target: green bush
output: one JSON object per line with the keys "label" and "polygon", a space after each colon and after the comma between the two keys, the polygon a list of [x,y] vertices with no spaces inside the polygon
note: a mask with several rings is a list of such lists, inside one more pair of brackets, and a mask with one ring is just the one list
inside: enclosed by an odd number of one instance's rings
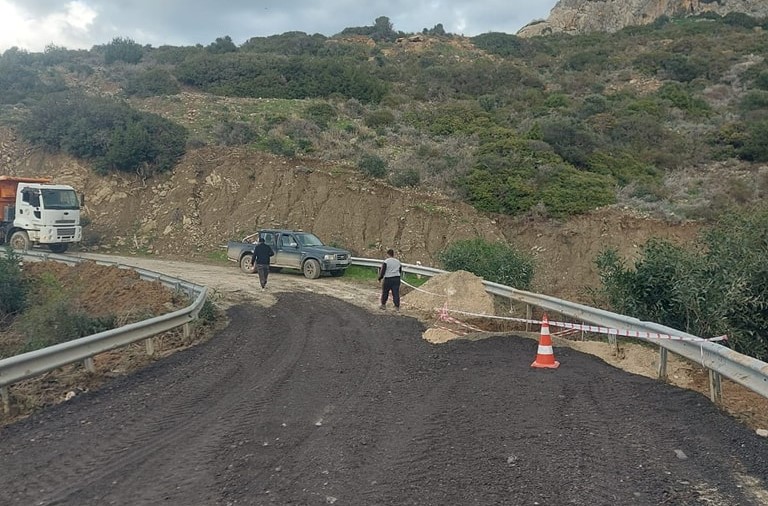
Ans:
{"label": "green bush", "polygon": [[746,160],[761,163],[768,162],[768,144],[765,139],[768,139],[768,120],[764,120],[749,124],[746,128],[745,137],[742,144],[737,150],[739,157]]}
{"label": "green bush", "polygon": [[695,114],[704,114],[710,111],[710,107],[705,100],[695,97],[682,85],[678,83],[666,83],[657,92],[659,97],[670,102],[673,106],[690,113]]}
{"label": "green bush", "polygon": [[124,92],[128,95],[145,98],[145,97],[169,95],[175,95],[179,93],[181,89],[179,85],[169,71],[159,68],[152,68],[145,71],[134,74],[130,76],[123,87]]}
{"label": "green bush", "polygon": [[764,261],[768,256],[768,207],[735,213],[728,213],[705,231],[693,245],[679,246],[660,239],[653,239],[643,246],[640,257],[630,269],[614,250],[605,250],[595,259],[602,282],[600,294],[612,310],[645,320],[653,321],[706,338],[725,334],[729,336],[728,345],[739,352],[764,360],[768,359],[768,342],[764,330],[768,325],[768,264]]}
{"label": "green bush", "polygon": [[338,116],[338,112],[332,104],[324,102],[309,105],[304,111],[304,117],[309,120],[314,122],[319,127],[323,130],[327,129],[331,121],[335,120]]}
{"label": "green bush", "polygon": [[500,242],[489,242],[480,238],[458,241],[451,244],[438,254],[438,258],[446,270],[453,271],[461,270],[470,272],[486,280],[502,284],[511,287],[525,290],[530,288],[534,276],[535,266],[534,259],[529,255]]}
{"label": "green bush", "polygon": [[108,98],[96,97],[74,92],[68,92],[47,96],[34,106],[19,127],[20,133],[30,142],[53,151],[61,150],[73,156],[92,161],[99,172],[114,170],[129,172],[140,172],[147,175],[171,169],[185,152],[187,131],[181,126],[154,114],[136,111],[123,102]]}
{"label": "green bush", "polygon": [[297,145],[289,138],[287,136],[275,133],[271,133],[260,142],[261,146],[269,152],[278,156],[291,157],[295,157],[297,150]]}
{"label": "green bush", "polygon": [[365,115],[364,120],[365,125],[371,128],[378,129],[392,125],[395,121],[395,116],[389,109],[381,109],[379,110],[372,111]]}
{"label": "green bush", "polygon": [[226,120],[216,125],[213,129],[213,135],[217,144],[225,146],[235,146],[248,144],[255,141],[258,137],[258,131],[250,123]]}
{"label": "green bush", "polygon": [[18,63],[9,58],[0,58],[0,104],[18,104],[30,98],[37,99],[49,93],[54,93],[66,89],[64,81],[58,76],[43,81],[37,71],[29,66]]}
{"label": "green bush", "polygon": [[109,65],[119,61],[131,64],[136,64],[140,62],[143,55],[143,47],[129,38],[116,37],[109,43],[104,46],[104,60],[105,64]]}
{"label": "green bush", "polygon": [[117,318],[113,315],[97,317],[91,317],[86,313],[74,306],[68,301],[61,298],[54,298],[48,302],[29,308],[18,321],[18,326],[25,338],[24,353],[112,329],[117,327]]}
{"label": "green bush", "polygon": [[6,247],[4,256],[0,255],[0,325],[9,317],[18,313],[25,307],[28,288],[22,278],[22,271],[19,265],[21,260],[19,256],[9,247]]}
{"label": "green bush", "polygon": [[289,99],[326,98],[336,95],[347,98],[354,98],[367,103],[378,103],[387,91],[387,85],[373,74],[367,64],[348,58],[336,58],[297,56],[286,57],[240,51],[217,55],[205,53],[188,58],[176,67],[175,74],[180,82],[214,94],[258,98],[284,98]]}
{"label": "green bush", "polygon": [[415,168],[408,168],[395,172],[390,178],[391,184],[396,187],[415,187],[419,185],[421,181],[420,173]]}
{"label": "green bush", "polygon": [[376,155],[371,155],[367,154],[362,156],[358,164],[358,168],[365,174],[371,177],[380,179],[385,177],[387,173],[387,165],[386,161]]}

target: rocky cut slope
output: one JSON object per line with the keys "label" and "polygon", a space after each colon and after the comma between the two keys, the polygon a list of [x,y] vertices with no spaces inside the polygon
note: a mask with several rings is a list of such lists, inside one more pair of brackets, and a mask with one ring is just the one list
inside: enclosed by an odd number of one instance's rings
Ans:
{"label": "rocky cut slope", "polygon": [[663,16],[673,17],[700,14],[709,12],[724,16],[730,13],[742,13],[757,18],[768,17],[768,0],[560,0],[551,11],[548,19],[535,21],[523,27],[516,35],[523,37],[527,37],[557,33],[580,34],[592,32],[615,32],[625,27],[649,24]]}

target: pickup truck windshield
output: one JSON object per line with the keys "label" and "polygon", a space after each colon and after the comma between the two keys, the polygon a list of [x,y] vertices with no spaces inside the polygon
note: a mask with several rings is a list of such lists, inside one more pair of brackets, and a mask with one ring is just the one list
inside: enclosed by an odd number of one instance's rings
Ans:
{"label": "pickup truck windshield", "polygon": [[44,189],[41,191],[43,204],[46,209],[71,210],[80,209],[78,197],[74,190],[52,189]]}
{"label": "pickup truck windshield", "polygon": [[324,246],[321,240],[313,234],[309,233],[299,233],[295,234],[298,241],[302,246]]}

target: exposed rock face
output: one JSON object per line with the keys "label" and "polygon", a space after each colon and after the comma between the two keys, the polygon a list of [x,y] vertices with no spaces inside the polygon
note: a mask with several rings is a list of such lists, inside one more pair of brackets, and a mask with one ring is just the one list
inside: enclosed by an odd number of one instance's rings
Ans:
{"label": "exposed rock face", "polygon": [[578,34],[598,31],[615,32],[627,26],[631,26],[648,24],[665,15],[670,17],[690,15],[712,12],[722,16],[732,12],[744,13],[756,18],[768,17],[768,0],[560,0],[551,11],[548,20],[535,21],[522,28],[516,35],[526,37],[562,32],[572,34]]}

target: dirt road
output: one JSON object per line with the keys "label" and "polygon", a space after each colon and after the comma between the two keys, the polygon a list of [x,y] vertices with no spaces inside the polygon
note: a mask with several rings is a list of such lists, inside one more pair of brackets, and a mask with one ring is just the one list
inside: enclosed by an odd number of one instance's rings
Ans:
{"label": "dirt road", "polygon": [[422,322],[375,309],[375,294],[328,277],[312,282],[287,274],[273,276],[267,293],[255,292],[256,281],[236,269],[137,259],[139,266],[201,283],[242,301],[229,308],[230,325],[205,344],[174,354],[130,376],[116,379],[100,391],[90,392],[6,428],[0,433],[0,504],[134,505],[327,504],[362,505],[529,504],[768,505],[768,441],[721,412],[702,395],[614,369],[595,357],[558,347],[558,371],[531,369],[537,343],[511,335],[434,345],[422,340]]}

